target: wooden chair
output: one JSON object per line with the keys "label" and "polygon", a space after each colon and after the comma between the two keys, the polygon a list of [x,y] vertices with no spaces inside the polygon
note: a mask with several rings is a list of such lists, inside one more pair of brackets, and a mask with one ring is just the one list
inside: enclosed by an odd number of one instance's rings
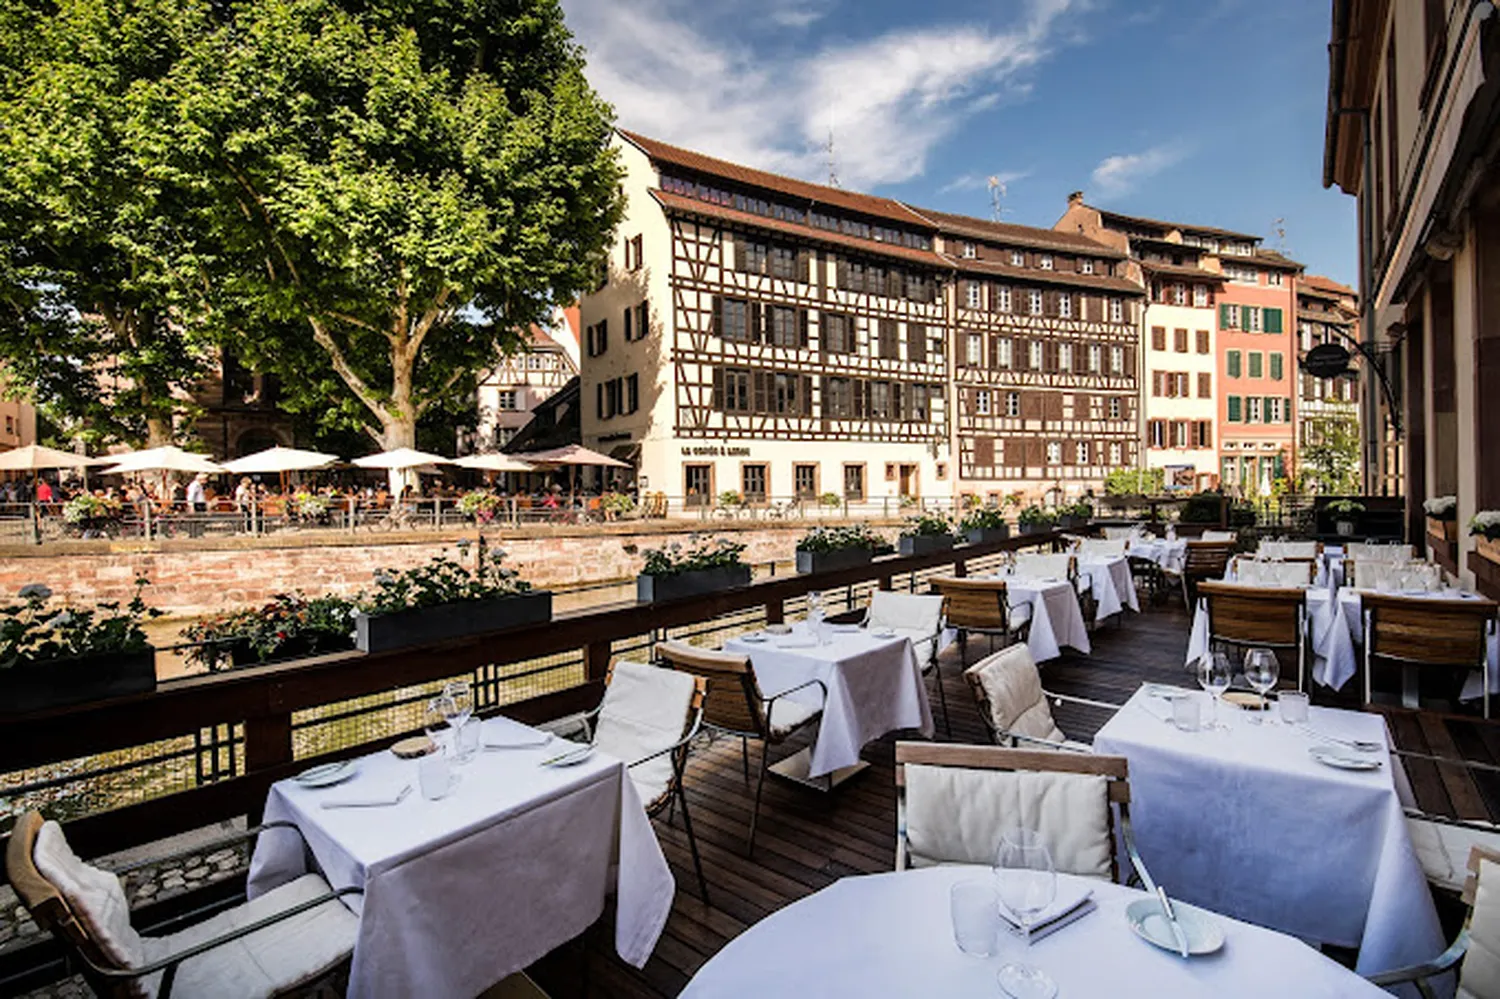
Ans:
{"label": "wooden chair", "polygon": [[1120,709],[1118,705],[1048,692],[1043,688],[1038,669],[1026,645],[1019,643],[994,653],[968,668],[963,675],[978,704],[982,720],[994,744],[1015,747],[1022,742],[1042,748],[1091,752],[1089,743],[1070,741],[1057,725],[1050,710],[1049,701],[1076,703],[1113,711]]}
{"label": "wooden chair", "polygon": [[[1126,758],[987,746],[897,741],[895,751],[897,798],[896,871],[942,863],[994,864],[1003,830],[1023,820],[1049,842],[1057,871],[1115,881],[1120,873],[1119,844],[1123,841],[1130,864],[1146,885],[1154,885],[1135,847],[1129,812],[1128,764]],[[1115,835],[1115,809],[1120,817],[1120,836]],[[1058,849],[1064,838],[1072,846]]]}
{"label": "wooden chair", "polygon": [[1364,638],[1364,698],[1367,705],[1372,700],[1371,669],[1376,658],[1399,662],[1403,671],[1403,704],[1414,709],[1418,706],[1418,669],[1444,666],[1480,669],[1483,686],[1483,716],[1488,719],[1490,688],[1486,646],[1496,627],[1496,602],[1487,599],[1459,600],[1366,593],[1361,598]]}
{"label": "wooden chair", "polygon": [[971,632],[988,636],[993,653],[995,636],[1003,638],[1006,645],[1023,639],[1030,623],[1030,603],[1014,608],[1009,606],[1006,580],[996,579],[940,576],[930,579],[930,589],[944,597],[943,612],[947,627],[956,629],[961,649],[966,650],[967,635]]}
{"label": "wooden chair", "polygon": [[1467,868],[1469,873],[1460,896],[1469,909],[1463,925],[1452,944],[1442,953],[1429,962],[1368,976],[1369,981],[1383,988],[1409,983],[1415,986],[1424,999],[1435,999],[1437,994],[1428,980],[1453,970],[1462,962],[1458,977],[1458,995],[1467,999],[1481,999],[1500,995],[1500,883],[1500,852],[1475,845],[1470,852]]}
{"label": "wooden chair", "polygon": [[1252,586],[1204,580],[1196,589],[1208,616],[1208,639],[1210,648],[1217,642],[1238,647],[1268,647],[1274,650],[1294,650],[1297,655],[1297,690],[1305,689],[1306,653],[1308,641],[1308,623],[1305,592],[1301,589]]}
{"label": "wooden chair", "polygon": [[709,681],[704,677],[627,661],[612,663],[606,678],[606,694],[600,705],[583,717],[591,743],[624,761],[649,817],[668,809],[668,825],[679,805],[703,902],[708,903],[707,887],[685,795],[684,774],[691,743],[701,730]]}
{"label": "wooden chair", "polygon": [[1197,585],[1204,580],[1221,580],[1226,571],[1229,559],[1235,554],[1235,541],[1186,541],[1183,565],[1180,573],[1164,570],[1170,575],[1179,575],[1183,593],[1185,607],[1190,610],[1196,606]]}
{"label": "wooden chair", "polygon": [[1316,563],[1309,559],[1263,561],[1237,555],[1232,561],[1235,581],[1246,586],[1276,586],[1287,587],[1311,585],[1315,578]]}
{"label": "wooden chair", "polygon": [[[50,932],[72,956],[95,994],[112,999],[149,994],[165,999],[173,995],[241,999],[301,994],[319,980],[340,977],[351,957],[359,918],[338,899],[362,892],[357,888],[332,889],[318,874],[306,874],[253,900],[163,936],[141,936],[129,923],[128,905],[118,876],[77,859],[58,826],[34,810],[23,814],[12,830],[6,850],[6,874],[17,896],[38,926]],[[294,828],[292,823],[275,821],[218,842],[148,861],[132,867],[200,854],[254,837],[267,828]]]}
{"label": "wooden chair", "polygon": [[[666,666],[693,674],[707,682],[702,721],[710,728],[740,738],[746,785],[750,782],[748,744],[751,738],[760,740],[762,747],[747,841],[747,855],[752,855],[765,776],[769,766],[769,748],[783,743],[795,733],[820,721],[828,690],[822,681],[813,679],[767,698],[760,688],[749,656],[702,649],[679,641],[664,641],[656,644],[656,655]],[[820,692],[820,703],[815,708],[788,696],[814,687]]]}

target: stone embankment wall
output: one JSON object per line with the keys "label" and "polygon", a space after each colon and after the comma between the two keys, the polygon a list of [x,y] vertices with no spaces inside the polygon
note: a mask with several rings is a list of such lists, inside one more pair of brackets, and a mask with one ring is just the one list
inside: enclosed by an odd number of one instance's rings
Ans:
{"label": "stone embankment wall", "polygon": [[[259,604],[279,592],[301,590],[311,595],[326,593],[352,595],[369,586],[376,569],[418,566],[444,550],[457,555],[456,542],[478,536],[472,531],[378,537],[339,535],[168,541],[149,546],[102,542],[37,547],[7,546],[0,554],[0,600],[11,597],[25,584],[43,582],[54,590],[56,603],[129,599],[137,576],[151,579],[147,601],[171,614],[193,616]],[[507,552],[506,563],[537,587],[561,587],[632,578],[640,569],[643,550],[675,543],[692,544],[694,524],[648,524],[485,532],[487,542]],[[791,522],[784,525],[714,523],[712,534],[746,544],[744,560],[754,563],[792,560],[796,541],[811,524]]]}

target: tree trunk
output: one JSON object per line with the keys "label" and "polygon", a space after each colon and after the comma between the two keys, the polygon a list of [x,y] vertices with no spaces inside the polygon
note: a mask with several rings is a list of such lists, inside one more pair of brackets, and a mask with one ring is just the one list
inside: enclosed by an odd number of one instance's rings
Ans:
{"label": "tree trunk", "polygon": [[[170,418],[155,417],[146,419],[147,434],[145,446],[149,449],[167,445],[172,442],[172,424]],[[147,393],[143,391],[142,395],[145,401],[149,401]]]}

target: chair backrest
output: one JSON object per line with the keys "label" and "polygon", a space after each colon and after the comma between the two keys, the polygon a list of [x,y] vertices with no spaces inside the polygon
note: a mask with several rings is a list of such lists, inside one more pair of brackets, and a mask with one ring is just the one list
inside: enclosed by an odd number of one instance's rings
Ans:
{"label": "chair backrest", "polygon": [[1240,556],[1235,559],[1235,581],[1245,586],[1263,586],[1286,587],[1307,586],[1312,582],[1315,574],[1315,563],[1310,561],[1271,562],[1254,560]]}
{"label": "chair backrest", "polygon": [[944,615],[949,627],[979,630],[1003,630],[1008,624],[1006,582],[1002,579],[988,579],[948,577],[935,577],[930,580],[931,589],[945,598]]}
{"label": "chair backrest", "polygon": [[1200,540],[1206,542],[1234,542],[1236,539],[1236,533],[1232,531],[1210,530],[1204,530],[1200,536]]}
{"label": "chair backrest", "polygon": [[1129,526],[1106,526],[1101,529],[1106,540],[1127,540],[1140,534],[1142,530],[1138,524]]}
{"label": "chair backrest", "polygon": [[1278,541],[1262,540],[1257,549],[1257,555],[1263,558],[1298,559],[1316,559],[1321,552],[1322,546],[1318,541]]}
{"label": "chair backrest", "polygon": [[1005,828],[1022,825],[1036,830],[1046,842],[1058,872],[1114,880],[1116,869],[1112,804],[1129,807],[1128,766],[1124,757],[921,742],[896,743],[896,781],[900,798],[898,868],[946,863],[994,864]]}
{"label": "chair backrest", "polygon": [[1071,553],[1044,553],[1029,552],[1016,555],[1015,570],[1018,575],[1033,578],[1055,578],[1061,580],[1071,578],[1076,572],[1076,559]]}
{"label": "chair backrest", "polygon": [[1469,873],[1462,892],[1462,900],[1471,907],[1466,921],[1469,943],[1459,974],[1457,999],[1489,999],[1500,994],[1500,852],[1477,845],[1471,848],[1467,866]]}
{"label": "chair backrest", "polygon": [[1185,543],[1183,570],[1184,575],[1202,579],[1219,579],[1224,575],[1229,560],[1234,554],[1235,543],[1231,541],[1190,541]]}
{"label": "chair backrest", "polygon": [[1066,739],[1052,716],[1034,659],[1025,643],[1017,643],[983,658],[965,671],[964,677],[974,695],[993,741],[1002,745],[1014,744],[1016,736],[1059,743]]}
{"label": "chair backrest", "polygon": [[703,708],[705,722],[725,730],[765,736],[768,728],[763,699],[749,656],[698,648],[680,641],[665,641],[656,643],[655,654],[668,667],[703,678],[708,684]]}
{"label": "chair backrest", "polygon": [[1233,584],[1204,580],[1197,587],[1198,597],[1206,604],[1210,641],[1221,640],[1244,645],[1263,645],[1296,648],[1302,640],[1302,623],[1305,605],[1305,593],[1302,589],[1279,588]]}
{"label": "chair backrest", "polygon": [[1126,540],[1124,537],[1111,539],[1086,538],[1082,540],[1079,546],[1079,554],[1107,557],[1124,556]]}
{"label": "chair backrest", "polygon": [[1361,604],[1365,620],[1365,643],[1371,655],[1411,663],[1433,665],[1484,665],[1487,637],[1496,620],[1496,602],[1486,599],[1450,600],[1371,593],[1362,595]]}
{"label": "chair backrest", "polygon": [[1369,562],[1407,562],[1414,558],[1413,546],[1405,544],[1380,544],[1361,542],[1354,542],[1347,545],[1345,549],[1346,559],[1350,559]]}
{"label": "chair backrest", "polygon": [[872,595],[867,618],[867,625],[871,628],[889,628],[929,635],[935,635],[941,628],[944,599],[941,595],[899,593],[883,590],[876,590]]}
{"label": "chair backrest", "polygon": [[631,767],[631,777],[643,791],[644,804],[648,806],[671,790],[675,761],[672,755],[662,752],[681,740],[690,729],[698,707],[702,707],[707,680],[690,673],[622,660],[612,664],[594,735],[594,744]]}

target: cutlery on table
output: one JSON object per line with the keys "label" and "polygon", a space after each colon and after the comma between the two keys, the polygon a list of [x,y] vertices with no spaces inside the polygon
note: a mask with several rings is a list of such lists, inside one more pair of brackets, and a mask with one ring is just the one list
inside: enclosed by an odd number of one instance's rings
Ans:
{"label": "cutlery on table", "polygon": [[1310,728],[1306,730],[1313,736],[1318,739],[1335,743],[1360,751],[1369,752],[1377,752],[1385,748],[1381,743],[1369,740],[1349,739],[1333,736]]}
{"label": "cutlery on table", "polygon": [[540,765],[545,766],[549,766],[564,762],[589,752],[593,749],[592,745],[582,745],[542,761]]}
{"label": "cutlery on table", "polygon": [[1167,895],[1161,885],[1156,885],[1156,893],[1161,905],[1163,913],[1170,925],[1181,956],[1186,959],[1189,955],[1189,948],[1186,935],[1178,919]]}

